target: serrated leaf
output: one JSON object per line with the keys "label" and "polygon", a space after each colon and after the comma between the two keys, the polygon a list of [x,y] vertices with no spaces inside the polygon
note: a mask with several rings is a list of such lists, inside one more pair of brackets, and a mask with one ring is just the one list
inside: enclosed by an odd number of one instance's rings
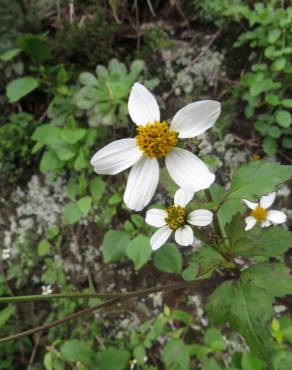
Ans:
{"label": "serrated leaf", "polygon": [[126,256],[126,251],[130,241],[130,238],[128,234],[122,231],[114,230],[110,230],[105,234],[101,247],[104,261],[107,262],[112,262],[117,261]]}
{"label": "serrated leaf", "polygon": [[291,124],[292,120],[290,112],[282,109],[277,111],[275,115],[276,120],[281,127],[288,128]]}
{"label": "serrated leaf", "polygon": [[127,248],[126,253],[128,257],[134,264],[136,270],[139,270],[142,266],[148,262],[151,256],[152,252],[151,246],[150,245],[149,238],[143,235],[139,235],[134,239],[130,242]]}
{"label": "serrated leaf", "polygon": [[159,250],[154,253],[154,263],[155,267],[162,271],[172,273],[180,273],[182,268],[182,257],[180,251],[177,246],[173,243],[166,243],[166,244],[162,246]]}
{"label": "serrated leaf", "polygon": [[276,257],[282,255],[288,250],[292,242],[292,237],[291,233],[287,230],[280,226],[274,226],[264,229],[254,229],[249,232],[243,234],[243,226],[238,225],[237,232],[238,238],[233,243],[232,247],[234,251],[237,256],[249,256],[247,257],[259,256]]}
{"label": "serrated leaf", "polygon": [[50,250],[51,246],[49,242],[47,241],[49,240],[44,239],[40,241],[37,248],[38,252],[38,255],[41,257],[46,255]]}
{"label": "serrated leaf", "polygon": [[222,284],[213,292],[209,298],[207,308],[209,319],[216,324],[229,322],[232,328],[240,333],[245,339],[254,355],[262,359],[267,364],[269,369],[274,369],[271,360],[273,352],[273,343],[271,334],[269,330],[269,321],[273,312],[272,306],[273,298],[263,289],[252,284],[239,281],[235,283],[230,281]]}
{"label": "serrated leaf", "polygon": [[234,172],[228,198],[245,198],[256,201],[259,196],[273,192],[277,186],[291,178],[292,174],[292,166],[282,165],[275,162],[261,161],[254,161],[240,167]]}
{"label": "serrated leaf", "polygon": [[243,271],[241,275],[241,279],[243,283],[249,283],[255,286],[263,289],[272,297],[282,297],[292,293],[292,278],[289,274],[289,271],[287,267],[281,263],[264,262],[257,265],[249,268]]}

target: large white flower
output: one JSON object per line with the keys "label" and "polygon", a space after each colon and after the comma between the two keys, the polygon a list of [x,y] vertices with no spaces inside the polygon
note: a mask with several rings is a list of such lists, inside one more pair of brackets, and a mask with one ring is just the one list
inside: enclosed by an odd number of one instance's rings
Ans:
{"label": "large white flower", "polygon": [[255,203],[245,199],[241,200],[246,204],[248,208],[252,210],[249,216],[245,218],[246,226],[245,230],[249,230],[253,228],[258,221],[262,227],[267,227],[274,223],[274,225],[283,223],[286,221],[287,217],[283,212],[275,210],[268,210],[269,206],[270,208],[274,202],[276,197],[276,193],[274,192],[262,197],[261,196],[259,203]]}
{"label": "large white flower", "polygon": [[175,232],[175,241],[182,246],[192,245],[194,237],[192,228],[188,224],[196,226],[207,226],[213,221],[213,214],[209,210],[201,209],[195,210],[187,214],[186,209],[187,204],[190,202],[194,195],[194,192],[189,192],[182,189],[178,189],[175,194],[174,199],[174,204],[164,210],[160,209],[151,209],[147,211],[145,221],[150,225],[159,228],[153,235],[150,240],[150,243],[153,250],[159,249],[169,238],[172,233]]}
{"label": "large white flower", "polygon": [[197,191],[208,188],[214,181],[215,177],[198,157],[186,150],[176,147],[178,139],[190,138],[198,136],[213,126],[220,113],[220,103],[212,100],[200,101],[188,104],[177,112],[169,124],[165,121],[160,121],[160,111],[155,97],[141,84],[135,83],[132,88],[129,98],[128,105],[129,114],[137,126],[137,133],[135,138],[121,139],[109,144],[97,152],[90,161],[96,173],[114,175],[132,166],[129,176],[124,196],[124,200],[128,208],[138,211],[142,210],[150,201],[154,194],[159,180],[159,170],[158,159],[165,158],[166,167],[170,175],[179,186],[189,191]]}

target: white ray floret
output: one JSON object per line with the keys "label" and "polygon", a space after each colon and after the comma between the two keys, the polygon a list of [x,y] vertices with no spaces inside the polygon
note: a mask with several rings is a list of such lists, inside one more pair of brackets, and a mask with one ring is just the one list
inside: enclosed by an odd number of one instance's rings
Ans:
{"label": "white ray floret", "polygon": [[286,221],[287,217],[283,212],[275,210],[268,210],[273,204],[276,198],[276,194],[277,193],[273,192],[269,194],[261,197],[259,203],[250,202],[249,200],[243,199],[242,200],[247,206],[248,208],[252,210],[249,216],[245,218],[246,224],[245,231],[252,229],[258,222],[262,228],[267,227],[273,224],[274,225],[281,224]]}
{"label": "white ray floret", "polygon": [[145,87],[139,83],[134,83],[129,97],[128,108],[130,117],[137,126],[137,134],[135,138],[122,139],[113,142],[96,152],[92,158],[91,163],[96,173],[114,175],[132,166],[124,196],[124,200],[128,208],[138,211],[142,210],[150,201],[156,189],[159,178],[159,172],[158,159],[164,158],[167,170],[175,182],[182,188],[190,192],[194,192],[208,188],[214,182],[215,178],[203,161],[189,151],[175,147],[179,139],[196,137],[212,127],[220,114],[220,103],[212,100],[200,101],[188,104],[177,112],[169,124],[165,121],[161,121],[159,107],[153,94]]}
{"label": "white ray floret", "polygon": [[171,206],[164,210],[160,209],[151,209],[147,211],[145,220],[147,224],[158,228],[151,238],[150,243],[153,250],[159,249],[162,245],[166,243],[170,236],[174,233],[175,242],[183,246],[187,246],[192,244],[194,240],[194,236],[193,231],[190,225],[197,226],[207,226],[213,221],[213,214],[208,210],[201,209],[195,210],[187,214],[185,208],[194,196],[194,192],[187,191],[183,189],[178,189],[174,196],[174,205]]}

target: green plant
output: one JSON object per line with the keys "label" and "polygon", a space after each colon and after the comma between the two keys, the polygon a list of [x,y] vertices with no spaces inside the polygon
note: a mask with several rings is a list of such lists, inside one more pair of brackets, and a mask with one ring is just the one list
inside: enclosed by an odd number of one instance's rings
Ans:
{"label": "green plant", "polygon": [[12,179],[22,174],[25,169],[29,167],[32,163],[31,151],[33,146],[33,142],[31,139],[31,135],[38,123],[34,121],[33,116],[27,113],[18,113],[9,115],[9,122],[5,123],[0,126],[0,134],[1,138],[0,145],[0,176],[3,177]]}
{"label": "green plant", "polygon": [[290,111],[292,105],[292,101],[289,97],[291,93],[290,89],[292,68],[291,62],[292,54],[292,39],[291,35],[292,25],[292,8],[283,6],[282,2],[278,1],[274,1],[267,4],[261,3],[256,3],[253,10],[246,7],[241,10],[241,14],[248,22],[250,30],[241,34],[235,46],[239,47],[244,44],[248,44],[252,49],[249,59],[252,64],[251,70],[242,76],[241,83],[243,90],[242,98],[246,103],[245,114],[246,118],[255,117],[255,127],[261,134],[264,138],[263,143],[263,149],[268,155],[272,155],[276,153],[279,146],[288,149],[292,149],[292,134],[291,127],[292,119]]}
{"label": "green plant", "polygon": [[[79,78],[80,82],[83,86],[80,91],[76,94],[75,99],[76,105],[81,109],[86,111],[89,121],[89,125],[95,127],[102,124],[105,125],[121,124],[126,122],[127,104],[127,100],[131,87],[141,74],[145,68],[145,63],[140,60],[135,60],[131,65],[128,72],[127,66],[115,59],[112,59],[107,68],[99,64],[96,69],[96,76],[87,72],[82,72]],[[144,81],[151,89],[157,85],[157,80]]]}

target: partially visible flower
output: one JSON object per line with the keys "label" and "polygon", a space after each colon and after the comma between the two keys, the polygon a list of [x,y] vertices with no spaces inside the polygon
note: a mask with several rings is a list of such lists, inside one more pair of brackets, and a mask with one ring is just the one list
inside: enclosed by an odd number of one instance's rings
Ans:
{"label": "partially visible flower", "polygon": [[177,112],[170,123],[160,118],[160,111],[155,97],[142,84],[134,83],[129,97],[128,106],[129,115],[137,126],[136,137],[114,141],[98,151],[91,159],[91,163],[96,173],[101,174],[114,175],[132,166],[129,176],[124,196],[124,201],[128,208],[138,211],[142,210],[151,200],[157,187],[159,176],[159,169],[158,160],[164,158],[167,170],[172,178],[180,187],[193,192],[208,188],[214,182],[215,176],[209,170],[205,163],[192,153],[184,149],[176,147],[178,139],[192,138],[201,134],[214,125],[220,113],[220,103],[212,100],[200,101],[188,104]]}
{"label": "partially visible flower", "polygon": [[268,210],[274,202],[276,197],[276,193],[274,192],[262,197],[261,196],[259,203],[255,203],[245,199],[241,200],[246,204],[248,208],[252,210],[249,216],[245,218],[246,226],[245,230],[249,230],[253,228],[257,222],[260,223],[261,227],[267,227],[273,224],[275,225],[283,223],[286,221],[287,217],[283,212],[275,210]]}
{"label": "partially visible flower", "polygon": [[51,294],[53,292],[52,287],[50,284],[46,286],[42,286],[42,294],[45,295]]}
{"label": "partially visible flower", "polygon": [[213,214],[209,210],[201,209],[195,210],[187,214],[186,209],[187,204],[190,202],[194,195],[194,192],[188,192],[183,189],[178,189],[175,194],[174,199],[174,204],[164,210],[160,209],[151,209],[146,212],[146,217],[145,221],[150,225],[159,228],[153,235],[150,240],[150,243],[153,250],[159,249],[169,238],[172,233],[175,232],[175,241],[182,246],[192,245],[194,237],[192,228],[188,224],[196,226],[207,226],[213,221]]}

